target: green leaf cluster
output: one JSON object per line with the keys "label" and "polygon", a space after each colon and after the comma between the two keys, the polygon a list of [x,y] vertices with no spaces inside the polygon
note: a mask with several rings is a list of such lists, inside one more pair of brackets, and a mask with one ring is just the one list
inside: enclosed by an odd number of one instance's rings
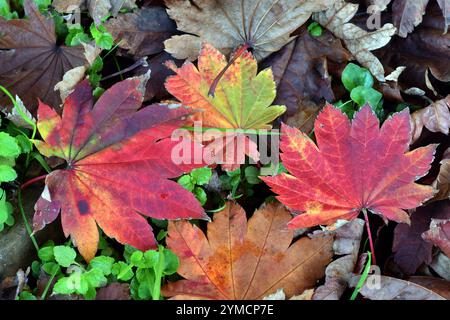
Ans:
{"label": "green leaf cluster", "polygon": [[344,86],[350,94],[351,101],[344,102],[340,101],[334,105],[339,108],[351,118],[353,118],[355,112],[368,103],[381,121],[384,116],[383,103],[382,101],[383,95],[373,88],[374,82],[373,76],[371,75],[370,71],[350,62],[343,71],[341,79]]}
{"label": "green leaf cluster", "polygon": [[201,186],[207,185],[212,176],[212,172],[211,168],[205,167],[203,168],[198,168],[193,170],[188,174],[184,175],[179,178],[177,182],[186,189],[194,194],[198,201],[203,205],[207,202],[207,195],[205,191]]}

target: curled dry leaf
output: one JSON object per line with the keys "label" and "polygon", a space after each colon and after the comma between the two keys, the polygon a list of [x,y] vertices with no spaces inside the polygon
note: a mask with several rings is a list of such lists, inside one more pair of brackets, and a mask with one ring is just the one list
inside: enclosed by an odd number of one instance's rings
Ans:
{"label": "curled dry leaf", "polygon": [[258,1],[242,0],[198,0],[194,1],[176,0],[165,0],[170,17],[176,21],[179,30],[190,34],[173,37],[165,42],[166,50],[178,59],[196,60],[202,42],[208,42],[223,53],[227,55],[244,44],[249,44],[253,50],[255,57],[258,61],[279,50],[285,45],[292,40],[291,34],[308,20],[313,12],[324,10],[332,4],[333,0],[306,0],[302,1],[282,0],[262,0]]}
{"label": "curled dry leaf", "polygon": [[379,121],[368,104],[357,112],[351,124],[346,115],[331,105],[327,105],[319,115],[315,123],[315,134],[317,141],[317,146],[306,134],[285,125],[282,127],[281,150],[281,160],[290,174],[284,173],[274,177],[261,177],[275,193],[280,201],[292,209],[302,212],[289,223],[290,228],[302,228],[325,224],[330,225],[340,219],[350,220],[358,216],[361,210],[366,209],[381,216],[386,220],[409,223],[409,216],[403,209],[414,209],[434,195],[434,189],[430,186],[415,184],[416,180],[427,173],[434,158],[436,144],[405,153],[408,149],[410,141],[410,116],[408,110],[395,114],[386,121],[380,130]]}
{"label": "curled dry leaf", "polygon": [[[2,35],[0,39],[0,84],[6,87],[12,94],[20,96],[31,113],[35,114],[38,99],[58,108],[61,102],[59,95],[54,90],[55,84],[62,80],[64,73],[75,67],[86,64],[83,47],[79,46],[73,47],[60,46],[57,42],[55,31],[55,24],[53,19],[44,17],[32,0],[24,0],[25,13],[28,19],[12,20],[6,20],[0,16],[0,28]],[[11,106],[9,98],[2,92],[0,96],[0,106]]]}
{"label": "curled dry leaf", "polygon": [[407,35],[413,31],[415,27],[422,23],[423,17],[425,13],[429,0],[395,0],[392,7],[393,15],[393,22],[397,29],[398,35],[405,38]]}
{"label": "curled dry leaf", "polygon": [[145,7],[135,12],[122,14],[115,18],[108,20],[105,24],[106,29],[112,34],[114,38],[120,40],[118,43],[119,47],[128,50],[128,54],[138,57],[153,55],[161,52],[164,48],[163,42],[176,33],[176,25],[169,17],[165,9],[161,7],[153,6],[151,7]]}
{"label": "curled dry leaf", "polygon": [[[378,275],[373,275],[368,277],[368,279],[359,292],[362,295],[366,298],[372,300],[446,300],[445,298],[437,293],[430,290],[415,283],[391,277]],[[379,285],[372,286],[368,285],[374,283],[369,279],[376,276],[379,281]]]}
{"label": "curled dry leaf", "polygon": [[369,69],[374,76],[380,81],[385,81],[385,73],[383,65],[371,51],[381,48],[388,44],[395,33],[397,29],[391,24],[386,24],[381,28],[372,32],[368,32],[357,26],[349,22],[357,12],[358,8],[358,4],[347,3],[343,0],[337,0],[329,9],[323,12],[314,14],[314,19],[323,26],[329,30],[337,37],[343,40],[347,48],[354,56],[359,63]]}
{"label": "curled dry leaf", "polygon": [[440,162],[441,166],[438,176],[433,183],[433,187],[434,186],[438,192],[433,200],[439,200],[450,199],[450,148],[444,152],[442,161]]}
{"label": "curled dry leaf", "polygon": [[[396,37],[386,46],[376,52],[377,58],[378,56],[386,68],[394,69],[399,66],[406,66],[407,68],[399,78],[399,82],[403,90],[413,87],[428,91],[426,72],[430,70],[432,75],[439,81],[446,82],[450,82],[450,33],[443,34],[442,29],[443,26],[438,12],[431,6],[429,12],[425,17],[422,25],[406,38]],[[444,90],[442,94],[446,94]]]}
{"label": "curled dry leaf", "polygon": [[325,272],[326,277],[325,284],[317,288],[313,296],[313,300],[339,300],[347,287],[349,282],[352,278],[356,263],[358,259],[359,250],[365,223],[364,220],[356,219],[337,229],[333,247],[335,255],[346,255],[335,260],[328,265]]}
{"label": "curled dry leaf", "polygon": [[[395,0],[392,5],[393,19],[394,24],[398,30],[398,35],[405,38],[413,31],[415,27],[422,23],[427,7],[430,1],[428,0]],[[447,33],[448,27],[450,24],[450,7],[447,0],[436,0],[441,10],[444,17],[445,25],[444,29],[444,33]],[[388,3],[392,1],[389,0]]]}
{"label": "curled dry leaf", "polygon": [[[189,141],[172,141],[170,137],[174,130],[186,124],[186,117],[190,114],[190,110],[183,108],[174,108],[159,103],[142,109],[143,92],[148,76],[138,78],[131,78],[116,84],[104,93],[94,105],[91,89],[87,81],[82,81],[65,101],[62,117],[44,103],[39,105],[37,126],[44,141],[38,140],[33,141],[40,153],[47,157],[54,156],[67,160],[67,167],[50,173],[45,180],[49,193],[45,200],[60,204],[62,225],[66,237],[70,236],[82,256],[88,261],[95,256],[99,239],[98,226],[109,236],[124,244],[128,244],[143,251],[156,247],[156,242],[151,227],[142,215],[146,215],[158,219],[202,218],[208,219],[201,206],[192,194],[175,182],[167,179],[176,177],[195,168],[204,166],[203,162],[188,158],[188,164],[174,164],[171,152],[174,146],[187,143],[191,155],[202,153],[200,146]],[[40,224],[50,221],[52,217],[39,217]],[[43,215],[55,213],[51,210],[45,211],[40,208]]]}
{"label": "curled dry leaf", "polygon": [[415,112],[411,115],[413,131],[413,142],[418,140],[422,132],[424,127],[433,132],[440,132],[444,134],[449,135],[450,131],[450,94],[446,98],[435,102],[426,108],[419,110]]}
{"label": "curled dry leaf", "polygon": [[[313,122],[318,111],[319,105],[325,101],[334,101],[335,99],[331,85],[331,77],[328,71],[329,63],[342,64],[350,60],[351,55],[347,50],[343,48],[340,40],[335,38],[330,32],[324,32],[323,36],[317,37],[312,36],[305,28],[297,39],[288,44],[281,50],[275,54],[271,55],[263,64],[264,67],[272,67],[274,78],[277,84],[277,97],[275,103],[287,106],[287,111],[286,116],[293,116],[298,113],[302,113],[304,108],[312,104],[316,104],[316,114],[311,117],[306,116],[304,122]],[[308,110],[304,111],[309,114]]]}
{"label": "curled dry leaf", "polygon": [[318,279],[323,277],[326,265],[331,261],[333,237],[323,234],[312,238],[304,237],[293,243],[293,231],[287,230],[286,225],[290,218],[290,214],[282,205],[268,204],[256,211],[248,222],[245,212],[239,205],[229,202],[224,210],[214,215],[214,221],[208,224],[207,237],[198,227],[187,222],[169,222],[167,245],[181,258],[178,273],[186,279],[167,284],[162,290],[164,296],[179,299],[262,299],[282,289],[288,298],[301,293],[306,289],[313,287]]}
{"label": "curled dry leaf", "polygon": [[438,201],[416,210],[411,217],[411,225],[403,224],[397,225],[394,232],[394,239],[392,249],[394,253],[394,262],[400,267],[401,271],[407,275],[413,275],[423,263],[430,264],[432,261],[432,244],[426,241],[422,238],[422,234],[428,230],[432,219],[445,219],[449,218],[450,212],[450,201]]}
{"label": "curled dry leaf", "polygon": [[[191,62],[186,62],[180,69],[172,62],[168,62],[167,66],[177,74],[168,78],[165,85],[167,90],[183,104],[199,111],[194,116],[194,121],[200,121],[203,128],[231,129],[228,133],[218,132],[214,136],[213,142],[208,145],[207,150],[208,154],[212,154],[211,162],[225,164],[226,168],[232,170],[241,164],[246,153],[256,161],[260,159],[256,144],[245,135],[237,133],[233,129],[272,129],[271,122],[286,111],[286,106],[271,105],[275,98],[275,84],[271,69],[266,69],[257,73],[257,62],[249,52],[244,52],[227,70],[216,87],[214,97],[209,96],[209,90],[218,73],[228,65],[225,56],[212,46],[205,43],[200,53],[197,69]],[[233,149],[233,152],[223,152],[223,149],[228,150]],[[208,140],[205,133],[203,140]],[[222,160],[224,153],[226,158]]]}
{"label": "curled dry leaf", "polygon": [[432,243],[441,249],[443,253],[450,257],[450,218],[444,220],[436,219],[432,219],[429,230],[422,235],[423,239]]}

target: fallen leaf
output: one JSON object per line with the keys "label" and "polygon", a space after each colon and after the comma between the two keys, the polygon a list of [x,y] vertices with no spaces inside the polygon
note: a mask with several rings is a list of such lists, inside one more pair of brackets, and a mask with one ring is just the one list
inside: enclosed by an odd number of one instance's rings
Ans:
{"label": "fallen leaf", "polygon": [[415,283],[399,279],[386,276],[376,275],[380,280],[380,286],[378,286],[371,288],[366,283],[361,289],[359,293],[367,299],[374,300],[445,300],[445,298],[438,294],[430,290]]}
{"label": "fallen leaf", "polygon": [[96,300],[131,300],[130,289],[130,288],[128,283],[112,283],[104,287],[100,288],[97,292],[96,296]]}
{"label": "fallen leaf", "polygon": [[433,277],[418,276],[408,277],[407,281],[415,283],[432,291],[440,295],[445,298],[445,299],[450,300],[450,282],[445,280]]}
{"label": "fallen leaf", "polygon": [[[38,129],[44,141],[34,140],[34,144],[45,157],[55,156],[67,160],[67,168],[51,172],[46,179],[51,201],[60,203],[62,224],[66,238],[70,235],[82,256],[88,261],[95,256],[99,237],[97,225],[110,237],[144,251],[156,247],[156,242],[150,226],[142,214],[158,219],[207,218],[200,205],[193,195],[175,182],[168,180],[205,164],[184,164],[176,165],[173,161],[171,153],[172,148],[180,143],[168,139],[174,130],[185,124],[190,111],[184,108],[175,108],[159,104],[140,109],[143,98],[143,91],[147,77],[128,79],[116,84],[104,93],[94,106],[90,85],[86,80],[80,83],[75,90],[65,101],[62,118],[50,107],[41,103],[38,112]],[[194,155],[199,151],[191,150]]]}
{"label": "fallen leaf", "polygon": [[429,266],[433,271],[441,277],[447,280],[448,281],[450,281],[450,258],[448,257],[443,253],[440,252],[434,256],[432,261]]}
{"label": "fallen leaf", "polygon": [[286,116],[293,116],[297,111],[301,112],[304,105],[311,101],[318,105],[325,101],[334,101],[335,99],[331,85],[331,77],[328,72],[328,63],[343,64],[350,60],[351,55],[347,50],[343,48],[340,40],[335,38],[330,32],[324,32],[323,36],[317,37],[311,36],[305,28],[298,38],[287,45],[281,50],[267,59],[263,62],[263,67],[271,67],[273,71],[275,80],[277,84],[277,94],[276,103],[282,105],[286,105],[287,109]]}
{"label": "fallen leaf", "polygon": [[53,0],[52,5],[57,12],[64,13],[81,12],[87,8],[89,12],[90,16],[94,21],[95,25],[101,25],[105,19],[110,16],[116,17],[122,9],[131,10],[137,7],[135,1],[136,0],[67,0]]}
{"label": "fallen leaf", "polygon": [[359,63],[370,70],[373,75],[380,81],[385,82],[385,73],[383,65],[371,51],[381,48],[388,44],[395,33],[397,29],[391,24],[387,24],[375,31],[369,32],[349,22],[354,17],[358,10],[359,4],[348,3],[343,0],[336,0],[333,5],[327,10],[323,12],[314,14],[312,18],[329,30],[337,37],[343,40],[347,48],[354,56]]}
{"label": "fallen leaf", "polygon": [[[17,109],[16,109],[16,107],[12,108],[11,112],[5,112],[6,118],[16,125],[16,126],[30,129],[34,128],[27,122],[26,122]],[[22,113],[26,115],[26,117],[34,123],[36,122],[35,118],[33,116],[25,106],[23,102],[20,98],[20,97],[16,95],[15,99],[17,106],[17,108],[19,108]]]}
{"label": "fallen leaf", "polygon": [[422,133],[424,127],[433,132],[440,132],[444,134],[449,135],[450,131],[450,94],[446,98],[435,102],[426,108],[419,110],[415,112],[411,115],[413,131],[413,142],[418,140]]}
{"label": "fallen leaf", "polygon": [[352,278],[356,263],[358,259],[359,250],[365,223],[364,220],[356,219],[337,229],[333,247],[335,255],[346,255],[335,260],[328,265],[325,271],[325,284],[317,288],[314,293],[313,300],[339,300],[346,289],[350,280]]}
{"label": "fallen leaf", "polygon": [[[376,55],[382,62],[385,67],[394,69],[399,66],[406,66],[406,69],[399,78],[399,82],[404,90],[412,87],[416,87],[428,91],[426,83],[426,74],[429,69],[434,78],[442,82],[450,82],[450,34],[442,34],[442,27],[437,10],[432,10],[425,16],[424,21],[417,29],[406,38],[396,37],[386,46],[376,51]],[[442,91],[441,95],[449,94]]]}
{"label": "fallen leaf", "polygon": [[[443,253],[450,257],[450,218],[445,220],[435,219],[431,219],[430,229],[422,235],[423,239],[427,241],[432,243],[441,249]],[[450,211],[447,215],[450,216]]]}
{"label": "fallen leaf", "polygon": [[[286,111],[286,106],[271,105],[275,98],[276,91],[272,71],[267,69],[257,73],[257,62],[250,53],[246,52],[229,67],[218,84],[213,97],[209,96],[209,90],[218,73],[227,65],[226,57],[209,44],[204,44],[199,56],[198,69],[190,62],[186,62],[180,69],[172,62],[168,62],[167,66],[177,74],[166,79],[165,88],[183,104],[201,112],[194,114],[194,121],[200,121],[203,128],[232,129],[223,134],[223,139],[220,138],[220,131],[216,136],[214,142],[208,146],[206,152],[211,153],[213,162],[225,164],[230,166],[242,163],[236,159],[241,159],[245,153],[257,161],[259,157],[255,143],[242,134],[236,133],[234,129],[245,130],[272,129],[270,123]],[[242,146],[238,149],[239,136],[243,138]],[[228,150],[237,148],[236,152],[225,152]],[[226,159],[221,159],[224,154]]]}
{"label": "fallen leaf", "polygon": [[[59,96],[53,90],[54,86],[62,79],[65,72],[75,67],[85,65],[84,48],[80,46],[72,47],[60,46],[57,42],[55,31],[55,24],[53,19],[44,17],[38,10],[33,1],[25,0],[24,4],[25,12],[28,19],[12,20],[6,20],[0,16],[0,29],[3,35],[0,39],[0,84],[4,86],[13,94],[21,97],[31,113],[35,114],[38,98],[45,103],[51,104],[58,108],[61,101]],[[0,105],[9,107],[11,111],[11,103],[6,94],[0,93]]]}
{"label": "fallen leaf", "polygon": [[115,18],[108,20],[105,24],[106,29],[112,34],[114,38],[120,40],[118,43],[119,47],[128,50],[128,54],[138,57],[148,56],[162,52],[164,48],[163,42],[176,33],[176,25],[169,17],[164,8],[155,6],[150,7],[144,7],[138,11],[130,13],[122,14]]}
{"label": "fallen leaf", "polygon": [[84,78],[86,72],[94,62],[96,57],[100,54],[101,50],[100,48],[93,45],[82,43],[85,50],[84,54],[86,59],[86,63],[82,66],[75,67],[75,68],[67,71],[64,75],[62,80],[55,85],[54,90],[60,91],[61,102],[65,100],[74,89],[77,84]]}
{"label": "fallen leaf", "polygon": [[431,145],[406,153],[410,140],[410,118],[408,110],[395,114],[387,120],[380,130],[378,119],[368,104],[355,115],[352,124],[344,113],[331,105],[327,105],[319,115],[315,123],[315,134],[318,146],[308,136],[296,129],[283,125],[281,142],[282,162],[290,174],[284,173],[274,177],[261,177],[277,195],[278,200],[294,210],[305,212],[295,217],[288,225],[293,229],[333,223],[339,219],[350,220],[354,218],[364,209],[380,215],[386,220],[409,223],[409,216],[403,209],[411,209],[419,206],[434,195],[434,188],[417,184],[413,182],[428,172],[437,146]]}
{"label": "fallen leaf", "polygon": [[394,232],[394,237],[392,249],[394,253],[394,261],[400,268],[402,272],[408,275],[413,275],[423,263],[430,264],[432,260],[432,244],[426,241],[422,238],[422,234],[428,230],[432,219],[444,219],[449,214],[450,206],[448,201],[442,201],[433,203],[419,209],[411,215],[411,225],[401,224],[397,225]]}
{"label": "fallen leaf", "polygon": [[417,26],[422,22],[429,0],[395,0],[392,6],[393,18],[393,22],[396,27],[398,31],[398,35],[405,38],[408,34],[412,32],[416,26]]}
{"label": "fallen leaf", "polygon": [[279,50],[293,39],[291,34],[308,20],[313,12],[324,10],[332,4],[333,0],[309,0],[301,1],[279,0],[262,0],[258,1],[238,0],[196,0],[195,2],[182,0],[166,0],[165,3],[168,8],[168,13],[172,19],[176,21],[178,29],[189,34],[174,36],[165,42],[165,49],[177,59],[185,59],[196,60],[202,42],[208,42],[227,56],[237,48],[245,44],[249,44],[253,50],[255,57],[258,61]]}
{"label": "fallen leaf", "polygon": [[178,273],[186,279],[168,284],[161,289],[164,296],[179,299],[235,299],[239,300],[252,299],[261,299],[282,289],[288,298],[314,286],[317,280],[323,277],[325,267],[332,259],[332,237],[323,234],[312,238],[304,237],[293,243],[293,231],[286,230],[286,224],[290,218],[289,212],[282,205],[270,204],[258,209],[247,223],[245,211],[238,205],[229,202],[224,210],[214,214],[214,221],[208,224],[208,239],[199,228],[187,222],[169,222],[167,245],[181,258]]}
{"label": "fallen leaf", "polygon": [[433,200],[439,200],[450,199],[450,148],[444,152],[442,161],[440,163],[441,167],[438,175],[436,179],[433,183],[434,188],[439,191],[438,192]]}

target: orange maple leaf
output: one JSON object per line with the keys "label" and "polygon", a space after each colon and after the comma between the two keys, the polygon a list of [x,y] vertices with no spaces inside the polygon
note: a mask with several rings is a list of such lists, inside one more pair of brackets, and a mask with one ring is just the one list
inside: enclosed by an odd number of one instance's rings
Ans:
{"label": "orange maple leaf", "polygon": [[224,210],[214,215],[214,222],[208,223],[207,238],[198,227],[185,221],[169,222],[167,246],[176,253],[180,259],[180,265],[178,273],[186,279],[167,284],[162,290],[164,296],[179,299],[261,299],[275,292],[279,289],[283,289],[287,297],[302,293],[306,289],[313,287],[318,280],[324,276],[325,268],[333,256],[333,237],[325,234],[316,235],[311,239],[305,236],[292,244],[294,233],[285,227],[291,216],[285,208],[279,204],[270,204],[258,209],[248,222],[244,211],[239,205],[229,202]]}

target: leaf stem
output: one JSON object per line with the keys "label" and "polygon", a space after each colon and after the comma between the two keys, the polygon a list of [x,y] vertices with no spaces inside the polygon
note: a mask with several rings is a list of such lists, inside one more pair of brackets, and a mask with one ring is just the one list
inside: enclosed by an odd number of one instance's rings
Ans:
{"label": "leaf stem", "polygon": [[209,96],[214,97],[214,94],[217,86],[220,80],[225,73],[229,68],[244,52],[250,48],[250,45],[246,42],[242,47],[237,50],[234,55],[229,62],[221,71],[216,77],[212,83],[209,90],[208,95]]}
{"label": "leaf stem", "polygon": [[366,223],[366,227],[368,235],[370,246],[371,251],[373,259],[372,258],[373,265],[376,265],[376,259],[375,252],[374,248],[372,235],[370,227],[369,219],[367,211],[368,210],[364,208],[362,209],[364,216],[364,218]]}
{"label": "leaf stem", "polygon": [[48,174],[44,174],[46,175],[42,175],[29,180],[23,184],[21,186],[21,190],[23,190],[25,189],[30,185],[36,182],[43,180],[47,177]]}
{"label": "leaf stem", "polygon": [[40,300],[45,300],[46,296],[51,285],[58,272],[58,268],[55,266],[54,270],[46,285],[46,286],[41,296]]}
{"label": "leaf stem", "polygon": [[37,252],[38,250],[39,252],[39,247],[37,243],[36,238],[34,237],[32,229],[29,223],[24,210],[22,202],[22,189],[19,189],[18,192],[18,203],[20,212],[24,222],[25,227],[30,238]]}
{"label": "leaf stem", "polygon": [[163,275],[164,263],[164,247],[160,245],[158,245],[158,253],[159,251],[158,259],[158,263],[155,270],[155,280],[153,289],[152,294],[152,299],[155,300],[160,300],[161,280]]}

